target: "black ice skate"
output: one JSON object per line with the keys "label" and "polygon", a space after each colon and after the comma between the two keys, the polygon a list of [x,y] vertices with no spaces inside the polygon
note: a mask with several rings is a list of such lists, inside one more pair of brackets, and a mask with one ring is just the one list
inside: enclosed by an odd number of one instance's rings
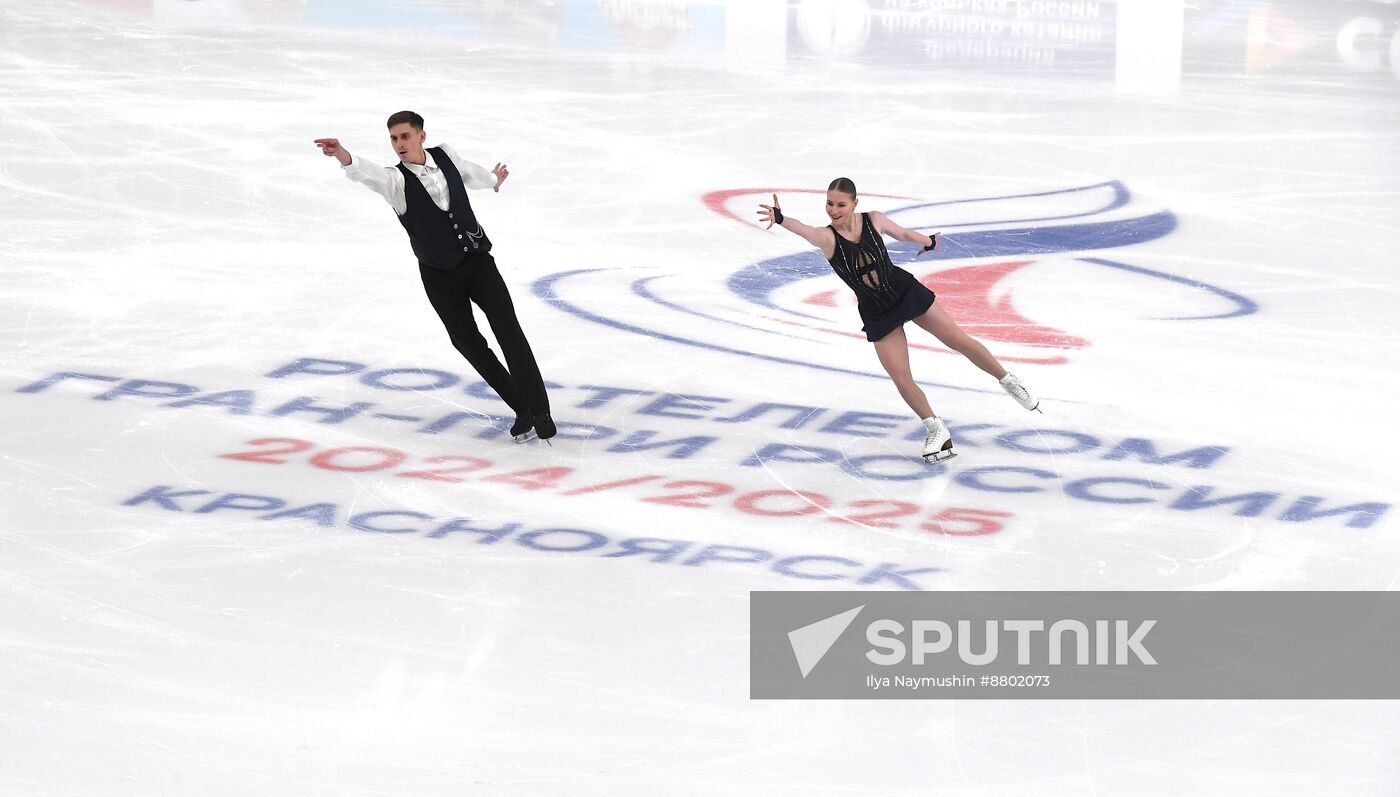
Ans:
{"label": "black ice skate", "polygon": [[536,438],[533,422],[526,417],[522,415],[516,417],[515,421],[510,430],[513,439],[516,444],[521,444],[527,442]]}
{"label": "black ice skate", "polygon": [[[556,426],[548,412],[535,415],[533,425],[538,438],[548,443],[549,439],[555,436],[557,432]],[[549,443],[551,447],[553,443]]]}

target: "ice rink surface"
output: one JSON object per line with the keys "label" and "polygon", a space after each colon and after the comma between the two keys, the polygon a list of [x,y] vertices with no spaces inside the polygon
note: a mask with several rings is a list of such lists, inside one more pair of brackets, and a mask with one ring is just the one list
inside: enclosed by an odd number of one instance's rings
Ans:
{"label": "ice rink surface", "polygon": [[[1397,585],[1395,353],[1400,213],[1400,7],[1380,2],[770,2],[182,0],[0,3],[0,381],[0,795],[839,794],[1400,794],[1400,711],[1392,701],[750,701],[748,693],[749,590],[1391,590]],[[561,433],[552,446],[511,444],[506,410],[447,343],[393,212],[311,143],[335,135],[355,156],[392,164],[383,119],[405,107],[425,116],[428,141],[513,173],[500,191],[471,194],[547,379]],[[824,225],[822,189],[838,175],[855,180],[865,209],[947,237],[937,258],[890,246],[950,312],[1041,395],[1044,415],[1026,413],[975,367],[911,325],[913,368],[962,452],[946,466],[919,461],[920,428],[880,369],[845,288],[800,238],[753,224],[758,203],[778,192],[787,215]]]}

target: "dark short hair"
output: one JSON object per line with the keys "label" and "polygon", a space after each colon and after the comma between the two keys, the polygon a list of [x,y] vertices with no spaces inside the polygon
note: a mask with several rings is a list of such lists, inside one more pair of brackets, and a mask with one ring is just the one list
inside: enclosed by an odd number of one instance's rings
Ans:
{"label": "dark short hair", "polygon": [[405,110],[394,113],[388,118],[387,127],[391,129],[397,125],[406,123],[411,125],[415,131],[421,132],[424,127],[424,120],[420,115],[414,112]]}
{"label": "dark short hair", "polygon": [[854,182],[848,178],[844,177],[839,177],[830,183],[827,190],[838,190],[849,195],[854,199],[857,197],[857,191]]}

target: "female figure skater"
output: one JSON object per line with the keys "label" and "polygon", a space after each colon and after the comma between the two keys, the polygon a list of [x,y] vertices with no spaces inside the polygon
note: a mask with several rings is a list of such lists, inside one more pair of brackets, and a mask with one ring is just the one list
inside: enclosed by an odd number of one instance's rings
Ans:
{"label": "female figure skater", "polygon": [[964,356],[1000,382],[1001,386],[1027,410],[1038,410],[1038,399],[978,341],[961,330],[935,301],[935,294],[906,271],[893,265],[881,236],[886,235],[901,241],[923,245],[916,256],[939,249],[937,235],[929,236],[905,229],[878,212],[856,213],[858,201],[855,184],[844,176],[831,182],[826,195],[826,210],[832,224],[818,229],[783,215],[775,193],[772,206],[760,204],[759,220],[779,225],[820,249],[836,273],[856,294],[867,340],[873,343],[880,362],[911,409],[919,416],[928,431],[922,454],[927,461],[947,460],[955,456],[950,434],[943,420],[934,414],[924,393],[911,376],[907,339],[902,326],[910,320],[936,337],[942,344]]}

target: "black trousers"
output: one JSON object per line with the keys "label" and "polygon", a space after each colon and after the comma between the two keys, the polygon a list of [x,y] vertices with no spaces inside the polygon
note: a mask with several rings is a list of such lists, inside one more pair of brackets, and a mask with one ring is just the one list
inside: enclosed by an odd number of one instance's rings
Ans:
{"label": "black trousers", "polygon": [[[420,273],[428,298],[444,325],[454,346],[490,386],[518,415],[531,416],[549,412],[548,397],[531,348],[521,328],[508,290],[491,254],[467,254],[454,270],[447,271],[420,266]],[[502,365],[479,330],[470,303],[474,303],[483,311],[507,363]]]}

